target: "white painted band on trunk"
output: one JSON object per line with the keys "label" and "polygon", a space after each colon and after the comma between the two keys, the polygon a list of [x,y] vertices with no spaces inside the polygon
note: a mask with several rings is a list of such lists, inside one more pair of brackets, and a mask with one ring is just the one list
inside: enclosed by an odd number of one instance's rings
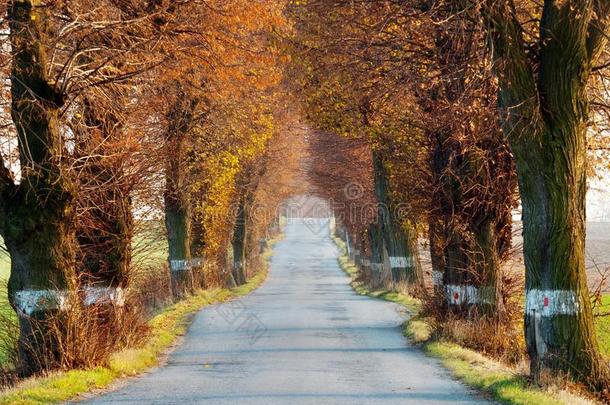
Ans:
{"label": "white painted band on trunk", "polygon": [[90,286],[84,288],[84,294],[83,303],[87,306],[95,304],[107,304],[112,303],[118,306],[124,306],[125,302],[125,293],[123,289],[119,287],[94,287]]}
{"label": "white painted band on trunk", "polygon": [[66,310],[68,307],[68,295],[67,291],[46,289],[44,290],[24,290],[16,292],[13,300],[18,312],[22,315],[26,315],[29,316],[38,311],[51,310]]}
{"label": "white painted band on trunk", "polygon": [[[29,316],[38,311],[53,310],[57,310],[64,311],[69,309],[70,305],[69,300],[70,292],[66,290],[47,290],[23,290],[15,293],[14,302],[17,309],[21,314]],[[125,296],[123,288],[109,287],[95,287],[89,286],[82,289],[83,297],[83,305],[88,306],[95,304],[107,304],[112,303],[118,306],[123,306],[125,303]]]}
{"label": "white painted band on trunk", "polygon": [[433,285],[436,286],[441,286],[443,283],[443,272],[439,271],[433,271],[432,273],[432,277]]}
{"label": "white painted band on trunk", "polygon": [[526,313],[529,314],[535,313],[541,316],[568,315],[572,315],[581,312],[580,303],[576,292],[571,290],[545,290],[533,289],[527,292],[526,299]]}
{"label": "white painted band on trunk", "polygon": [[183,259],[185,260],[172,260],[170,261],[170,265],[171,271],[181,271],[190,270],[192,266],[191,267],[191,263],[189,260]]}
{"label": "white painted band on trunk", "polygon": [[191,259],[191,263],[192,267],[199,267],[203,265],[204,261],[203,257],[197,257]]}
{"label": "white painted band on trunk", "polygon": [[445,293],[448,304],[451,305],[477,304],[479,300],[479,292],[477,288],[471,285],[445,285]]}
{"label": "white painted band on trunk", "polygon": [[390,264],[391,268],[402,268],[411,267],[412,265],[412,258],[410,257],[389,257]]}

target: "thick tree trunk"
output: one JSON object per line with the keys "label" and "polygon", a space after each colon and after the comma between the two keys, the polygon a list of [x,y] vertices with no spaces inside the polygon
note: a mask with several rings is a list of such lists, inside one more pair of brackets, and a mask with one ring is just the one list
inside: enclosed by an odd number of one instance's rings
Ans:
{"label": "thick tree trunk", "polygon": [[188,197],[185,155],[185,145],[192,122],[192,118],[196,105],[195,101],[189,101],[185,94],[178,90],[177,100],[169,114],[169,125],[166,137],[166,165],[165,178],[166,182],[164,195],[165,205],[165,220],[168,238],[169,252],[168,262],[171,274],[172,292],[177,299],[193,293],[195,288],[191,257],[191,237],[190,233],[191,219],[191,204]]}
{"label": "thick tree trunk", "polygon": [[177,298],[181,298],[193,292],[194,288],[194,284],[190,250],[189,226],[190,218],[188,203],[185,204],[183,200],[174,193],[168,190],[165,197],[165,221],[168,238],[169,254],[168,260],[171,273],[172,293]]}
{"label": "thick tree trunk", "polygon": [[498,236],[495,222],[489,219],[487,219],[473,228],[475,246],[472,253],[475,267],[475,272],[479,280],[478,301],[479,307],[486,316],[499,320],[503,319],[505,311],[502,292],[502,278],[501,265],[498,251],[497,240]]}
{"label": "thick tree trunk", "polygon": [[389,258],[389,263],[392,275],[392,279],[396,282],[405,281],[410,284],[419,285],[423,285],[423,275],[417,247],[417,235],[413,225],[409,223],[406,232],[396,216],[395,207],[391,200],[389,193],[389,182],[387,173],[382,160],[378,153],[373,152],[373,160],[375,184],[375,192],[379,203],[378,208],[378,220],[380,224],[382,236]]}
{"label": "thick tree trunk", "polygon": [[479,299],[478,289],[475,285],[475,275],[473,271],[470,267],[471,263],[469,259],[467,247],[460,231],[451,226],[447,226],[445,237],[446,243],[444,254],[445,269],[443,278],[444,284],[446,302],[451,310],[455,313],[465,316],[469,315],[469,310],[472,306],[477,304]]}
{"label": "thick tree trunk", "polygon": [[133,219],[131,199],[129,193],[130,188],[126,180],[121,159],[116,156],[122,152],[108,149],[105,144],[116,142],[121,131],[120,119],[111,111],[103,108],[98,112],[89,98],[85,96],[83,104],[84,131],[77,126],[74,132],[80,136],[75,149],[78,156],[86,158],[79,179],[79,185],[90,191],[79,200],[78,237],[79,248],[78,257],[78,268],[80,288],[84,290],[86,304],[102,304],[123,305],[124,289],[127,285],[132,253]]}
{"label": "thick tree trunk", "polygon": [[74,224],[75,188],[62,171],[59,158],[63,148],[58,120],[58,113],[62,103],[62,96],[58,95],[48,82],[44,32],[45,10],[37,0],[13,1],[9,6],[10,35],[13,58],[11,79],[12,101],[11,114],[17,130],[22,176],[20,185],[14,185],[2,161],[2,180],[3,236],[11,257],[11,273],[9,281],[9,299],[19,318],[20,331],[19,346],[22,374],[28,375],[47,367],[53,367],[57,354],[53,336],[49,329],[49,318],[67,307],[68,289],[73,286],[75,271],[75,250],[76,242]]}
{"label": "thick tree trunk", "polygon": [[585,121],[576,122],[566,119],[562,128],[555,128],[542,136],[549,141],[563,136],[571,140],[565,145],[551,145],[535,156],[516,147],[517,163],[523,207],[523,218],[524,252],[526,268],[526,301],[525,324],[526,338],[533,376],[538,376],[541,369],[546,367],[556,370],[566,370],[581,380],[587,375],[594,381],[601,376],[607,378],[607,367],[601,360],[593,323],[584,256],[585,238],[586,151],[585,146]]}
{"label": "thick tree trunk", "polygon": [[494,45],[495,66],[500,82],[500,108],[504,129],[515,157],[523,210],[523,228],[526,277],[525,333],[533,377],[538,379],[541,369],[568,372],[575,378],[605,390],[609,380],[608,367],[601,357],[595,333],[587,284],[584,255],[585,251],[586,142],[588,114],[587,84],[593,63],[606,41],[604,33],[608,22],[610,2],[586,2],[574,9],[573,3],[545,3],[541,23],[539,51],[533,61],[522,35],[522,28],[517,18],[512,2],[487,2],[483,10]]}

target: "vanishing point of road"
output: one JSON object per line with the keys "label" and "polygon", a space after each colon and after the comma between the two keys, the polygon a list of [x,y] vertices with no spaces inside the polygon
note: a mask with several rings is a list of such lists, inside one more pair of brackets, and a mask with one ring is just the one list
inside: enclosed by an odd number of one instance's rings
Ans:
{"label": "vanishing point of road", "polygon": [[293,220],[286,226],[284,239],[275,245],[268,278],[262,286],[251,294],[238,300],[207,307],[198,313],[182,342],[170,355],[166,364],[140,377],[128,380],[113,391],[85,401],[92,404],[333,404],[483,404],[487,401],[452,378],[439,363],[408,343],[400,330],[406,316],[396,304],[357,295],[349,285],[349,280],[337,263],[337,250],[329,235],[327,223],[322,220]]}

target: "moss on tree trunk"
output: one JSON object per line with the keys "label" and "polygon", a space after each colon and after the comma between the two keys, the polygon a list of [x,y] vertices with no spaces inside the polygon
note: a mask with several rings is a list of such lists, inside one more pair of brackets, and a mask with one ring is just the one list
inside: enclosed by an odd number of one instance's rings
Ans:
{"label": "moss on tree trunk", "polygon": [[22,176],[19,185],[14,184],[3,162],[1,199],[2,213],[2,233],[11,258],[11,273],[9,281],[9,298],[19,317],[20,330],[19,351],[23,375],[31,374],[53,364],[56,349],[46,321],[62,307],[59,297],[73,286],[75,271],[75,250],[76,242],[74,224],[76,188],[62,170],[60,159],[63,147],[58,118],[63,99],[49,83],[47,76],[47,57],[45,49],[45,37],[46,9],[37,0],[11,1],[9,8],[10,37],[12,48],[11,94],[12,98],[11,115],[17,131]]}
{"label": "moss on tree trunk", "polygon": [[488,2],[482,9],[493,40],[495,64],[500,84],[500,107],[504,129],[515,157],[523,210],[523,230],[526,273],[526,294],[525,331],[532,372],[537,379],[542,369],[567,372],[577,379],[606,390],[609,379],[608,367],[601,357],[595,334],[586,277],[585,254],[586,139],[588,115],[587,83],[593,64],[606,42],[605,32],[610,11],[609,2],[586,2],[575,8],[571,2],[545,3],[540,24],[540,43],[536,44],[537,54],[531,56],[512,2]]}
{"label": "moss on tree trunk", "polygon": [[178,90],[177,98],[169,113],[168,118],[169,123],[166,135],[166,161],[164,202],[165,200],[165,221],[168,238],[169,255],[168,259],[171,276],[172,290],[175,297],[180,298],[193,292],[195,288],[191,257],[191,237],[190,233],[191,219],[191,204],[188,198],[186,164],[186,154],[187,138],[192,124],[193,116],[197,104],[195,100],[190,100],[182,91]]}

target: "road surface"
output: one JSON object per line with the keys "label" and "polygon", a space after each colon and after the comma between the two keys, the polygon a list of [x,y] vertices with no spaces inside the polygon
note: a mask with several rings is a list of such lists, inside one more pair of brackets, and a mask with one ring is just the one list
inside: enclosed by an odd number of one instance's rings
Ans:
{"label": "road surface", "polygon": [[409,345],[402,335],[400,326],[405,318],[396,304],[356,295],[337,263],[337,252],[324,223],[298,220],[287,225],[284,239],[276,245],[268,279],[258,290],[240,300],[208,307],[197,314],[183,342],[170,356],[166,365],[129,382],[115,391],[85,402],[93,404],[291,404],[457,404],[488,403],[484,399],[457,382],[435,361]]}

